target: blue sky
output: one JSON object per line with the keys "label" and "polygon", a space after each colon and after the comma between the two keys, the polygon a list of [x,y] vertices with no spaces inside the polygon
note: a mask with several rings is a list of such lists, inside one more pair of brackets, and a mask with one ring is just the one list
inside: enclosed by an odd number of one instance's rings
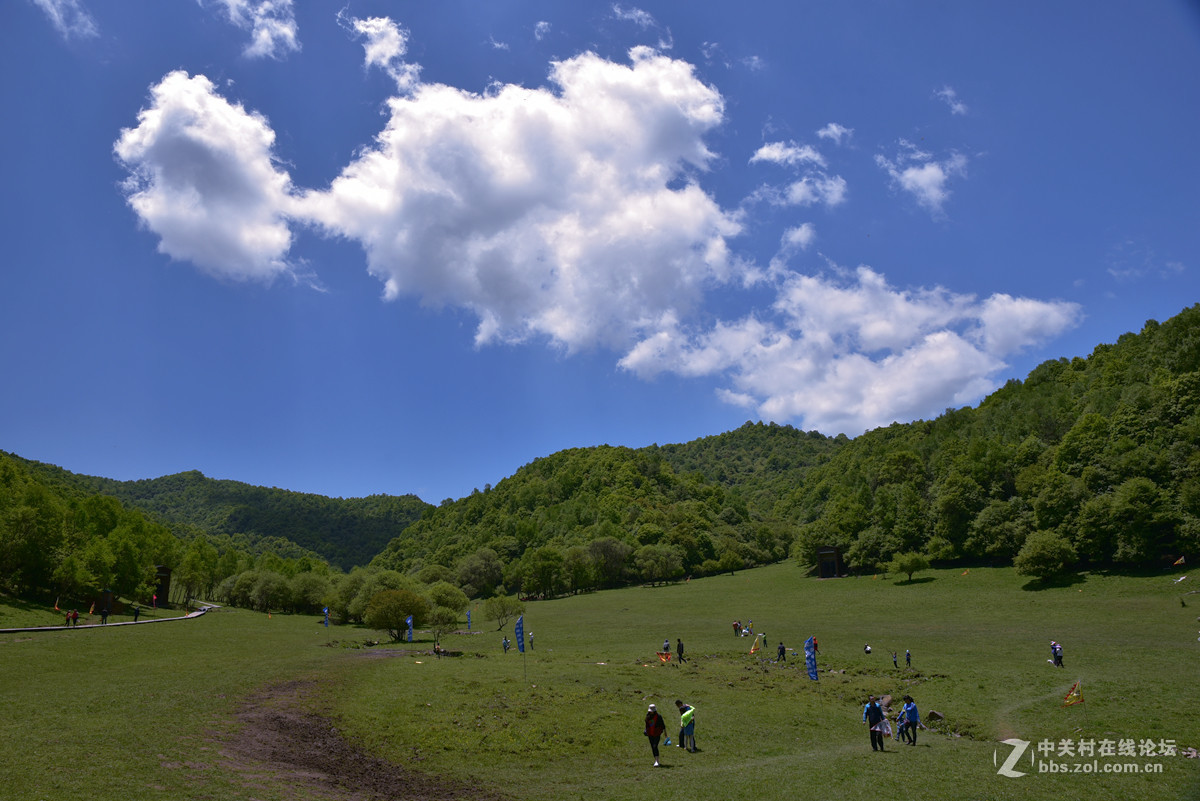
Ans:
{"label": "blue sky", "polygon": [[3,193],[0,282],[0,448],[82,473],[137,480],[196,468],[213,477],[340,497],[413,493],[435,503],[499,481],[533,459],[567,447],[685,442],[759,419],[847,435],[969,404],[1049,358],[1078,356],[1200,300],[1200,14],[1195,3],[1157,0],[1141,3],[752,3],[361,2],[19,0],[0,5]]}

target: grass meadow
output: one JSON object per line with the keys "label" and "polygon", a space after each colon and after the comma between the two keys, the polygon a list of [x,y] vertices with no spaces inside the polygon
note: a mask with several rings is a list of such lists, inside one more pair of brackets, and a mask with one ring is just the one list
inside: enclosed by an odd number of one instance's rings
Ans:
{"label": "grass meadow", "polygon": [[[502,653],[500,632],[474,615],[476,633],[447,635],[442,643],[462,655],[434,660],[430,640],[371,648],[345,647],[379,635],[350,627],[322,628],[318,619],[225,610],[192,621],[100,630],[0,635],[0,732],[7,747],[0,761],[0,796],[17,801],[175,799],[304,799],[305,793],[253,782],[226,768],[212,733],[229,730],[246,695],[265,685],[299,678],[316,682],[308,703],[335,720],[342,734],[392,762],[529,799],[639,799],[661,794],[708,801],[782,797],[856,799],[890,795],[926,799],[1200,799],[1200,760],[1154,755],[1084,757],[1059,753],[1064,744],[1174,741],[1178,749],[1200,747],[1195,725],[1200,596],[1181,596],[1176,573],[1137,577],[1087,574],[1061,586],[1036,590],[1010,569],[927,570],[910,583],[892,577],[814,580],[789,563],[667,586],[632,588],[527,604],[524,622],[537,647]],[[868,693],[914,696],[926,721],[932,709],[946,716],[909,748],[889,739],[886,753],[872,753],[861,714]],[[677,732],[676,697],[697,707],[696,753],[664,748],[665,767],[655,769],[641,725],[648,702],[659,704],[673,740]],[[813,633],[821,640],[820,680],[810,681],[799,653],[774,663],[777,642],[797,651]],[[688,663],[662,665],[655,655],[664,638],[684,640]],[[750,639],[733,637],[732,620],[752,621],[768,647],[751,656]],[[998,741],[1013,738],[1031,743],[1010,778],[997,773],[1013,749]],[[0,626],[24,625],[39,609],[0,606]],[[1085,703],[1063,708],[1063,696],[1080,679]],[[1064,643],[1064,669],[1048,664],[1051,639]],[[904,649],[912,650],[912,669],[904,669]]]}

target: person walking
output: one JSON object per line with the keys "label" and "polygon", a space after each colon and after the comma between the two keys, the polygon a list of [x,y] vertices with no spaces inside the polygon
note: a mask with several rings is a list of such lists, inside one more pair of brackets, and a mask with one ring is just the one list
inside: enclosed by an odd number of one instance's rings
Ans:
{"label": "person walking", "polygon": [[695,726],[695,708],[677,699],[675,704],[680,713],[681,719],[678,746],[686,748],[691,754],[696,751],[694,732]]}
{"label": "person walking", "polygon": [[679,664],[687,661],[684,656],[684,645],[681,639],[677,637],[676,650]]}
{"label": "person walking", "polygon": [[892,654],[893,664],[895,668],[898,668],[897,657],[897,652],[893,650]]}
{"label": "person walking", "polygon": [[777,658],[780,663],[786,661],[786,649],[784,644],[780,642],[777,648]]}
{"label": "person walking", "polygon": [[869,695],[863,711],[863,721],[868,725],[869,729],[871,746],[873,751],[885,751],[884,744],[884,727],[885,717],[882,709],[874,695]]}
{"label": "person walking", "polygon": [[502,644],[503,650],[506,655],[509,650],[510,646],[510,642],[506,635],[503,637]]}
{"label": "person walking", "polygon": [[73,609],[70,614],[71,622],[71,627],[77,627],[78,623],[79,614],[77,609]]}
{"label": "person walking", "polygon": [[905,728],[904,729],[909,745],[916,746],[917,730],[920,724],[919,711],[912,697],[908,695],[903,696],[904,704],[902,708],[902,716]]}
{"label": "person walking", "polygon": [[910,650],[906,649],[906,667],[911,667],[911,655]]}
{"label": "person walking", "polygon": [[140,607],[136,605],[133,608],[133,622],[137,623],[140,615]]}
{"label": "person walking", "polygon": [[663,643],[662,652],[668,654],[670,654],[671,649],[671,645],[668,638],[666,638]]}
{"label": "person walking", "polygon": [[644,732],[648,739],[654,758],[653,767],[660,767],[659,741],[661,737],[665,732],[665,721],[657,710],[655,704],[651,703],[646,714]]}
{"label": "person walking", "polygon": [[1063,660],[1063,646],[1059,643],[1055,643],[1054,648],[1054,653],[1055,665],[1060,668],[1064,667]]}

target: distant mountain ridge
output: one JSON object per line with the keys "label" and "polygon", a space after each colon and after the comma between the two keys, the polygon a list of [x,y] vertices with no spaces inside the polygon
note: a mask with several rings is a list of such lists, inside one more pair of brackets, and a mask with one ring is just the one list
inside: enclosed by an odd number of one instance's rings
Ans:
{"label": "distant mountain ridge", "polygon": [[395,496],[381,495],[344,499],[209,478],[196,470],[150,479],[125,481],[75,474],[52,465],[20,460],[53,483],[116,498],[127,506],[140,509],[179,533],[194,529],[214,534],[244,535],[252,541],[265,540],[287,541],[296,545],[300,552],[311,552],[346,570],[366,563],[393,538],[432,507],[414,495]]}

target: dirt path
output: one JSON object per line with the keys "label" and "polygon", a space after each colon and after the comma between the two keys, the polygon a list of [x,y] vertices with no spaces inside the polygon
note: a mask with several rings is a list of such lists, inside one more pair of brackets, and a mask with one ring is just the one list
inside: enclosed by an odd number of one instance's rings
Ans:
{"label": "dirt path", "polygon": [[372,756],[343,738],[332,720],[305,709],[303,701],[312,694],[313,682],[294,681],[271,686],[247,698],[232,731],[215,734],[225,766],[243,775],[246,785],[296,790],[330,801],[453,801],[461,798],[476,801],[505,801],[506,797],[491,790],[430,776]]}

